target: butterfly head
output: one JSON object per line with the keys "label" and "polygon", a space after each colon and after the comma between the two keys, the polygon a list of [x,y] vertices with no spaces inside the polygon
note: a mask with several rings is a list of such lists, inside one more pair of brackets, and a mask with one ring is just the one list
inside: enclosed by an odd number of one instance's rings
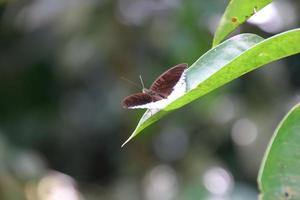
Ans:
{"label": "butterfly head", "polygon": [[152,93],[151,90],[147,89],[148,88],[143,88],[142,91],[143,93],[150,94]]}

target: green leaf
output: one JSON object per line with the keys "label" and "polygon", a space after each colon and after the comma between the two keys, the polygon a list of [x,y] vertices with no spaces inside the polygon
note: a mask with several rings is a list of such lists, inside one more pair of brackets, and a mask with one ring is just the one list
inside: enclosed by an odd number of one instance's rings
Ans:
{"label": "green leaf", "polygon": [[[186,78],[188,90],[185,95],[192,100],[198,97],[202,96],[201,93],[205,94],[206,89],[203,88],[202,92],[195,96],[194,92],[191,91],[191,88],[195,87],[204,80],[208,78],[214,71],[218,71],[219,69],[238,56],[243,52],[255,44],[263,40],[262,38],[256,35],[252,34],[241,34],[243,35],[236,36],[219,45],[219,46],[209,51],[201,57],[190,67],[186,73]],[[154,114],[149,110],[146,111],[143,116],[140,120],[137,126],[132,135],[128,139],[122,146],[123,146],[141,131],[145,128],[159,119],[169,112],[171,110],[184,105],[190,101],[177,99],[172,106],[173,107],[168,107]],[[207,87],[204,84],[203,87]]]}
{"label": "green leaf", "polygon": [[196,99],[221,86],[261,66],[284,57],[300,52],[300,29],[295,29],[277,35],[265,40],[258,36],[253,34],[243,34],[233,37],[212,49],[198,59],[186,72],[187,92],[181,97],[173,102],[162,110],[155,113],[153,111],[147,110],[142,117],[133,133],[123,145],[124,145],[139,133],[145,128],[158,120],[168,113],[187,104]]}
{"label": "green leaf", "polygon": [[284,199],[292,199],[296,200],[300,199],[300,130],[300,104],[298,104],[286,115],[277,128],[270,142],[264,157],[260,170],[258,180],[261,192],[260,198],[263,200]]}
{"label": "green leaf", "polygon": [[213,42],[213,46],[217,45],[226,37],[249,18],[257,11],[258,11],[273,1],[271,0],[231,0],[228,6],[227,7],[225,12],[221,19],[214,37]]}

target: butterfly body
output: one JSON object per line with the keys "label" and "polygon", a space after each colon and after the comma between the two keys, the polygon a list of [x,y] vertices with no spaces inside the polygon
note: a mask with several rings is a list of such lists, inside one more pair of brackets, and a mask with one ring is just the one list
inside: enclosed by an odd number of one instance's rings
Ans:
{"label": "butterfly body", "polygon": [[188,65],[186,64],[178,64],[165,72],[156,79],[153,83],[149,89],[143,88],[142,93],[137,93],[124,98],[122,102],[123,107],[131,109],[139,108],[156,109],[160,109],[164,107],[186,91],[185,75],[185,71]]}
{"label": "butterfly body", "polygon": [[167,98],[167,96],[163,94],[158,93],[146,88],[143,88],[142,92],[145,94],[149,95],[154,99],[152,100],[157,101],[162,99]]}

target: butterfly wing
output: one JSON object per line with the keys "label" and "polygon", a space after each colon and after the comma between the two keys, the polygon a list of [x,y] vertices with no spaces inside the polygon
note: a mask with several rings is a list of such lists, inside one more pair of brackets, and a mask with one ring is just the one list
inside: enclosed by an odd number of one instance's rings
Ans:
{"label": "butterfly wing", "polygon": [[152,96],[148,94],[144,93],[138,93],[134,94],[124,98],[122,102],[123,109],[124,108],[148,108],[147,105],[148,104],[152,102],[154,102],[159,100],[156,96]]}
{"label": "butterfly wing", "polygon": [[[122,107],[132,109],[139,108],[156,109],[160,109],[164,107],[172,100],[171,96],[177,97],[175,96],[179,94],[175,94],[173,95],[172,91],[178,90],[173,88],[178,86],[176,84],[181,81],[180,80],[184,71],[186,70],[188,65],[186,64],[179,64],[168,70],[158,77],[151,86],[150,89],[150,93],[137,93],[124,98],[122,102]],[[183,89],[179,89],[180,91],[178,92],[185,92],[180,90],[182,90]],[[177,87],[181,88],[182,86],[181,85]]]}
{"label": "butterfly wing", "polygon": [[181,77],[183,73],[187,68],[188,65],[184,63],[185,64],[179,64],[173,67],[165,72],[156,79],[153,83],[150,88],[150,90],[158,94],[159,94],[165,98],[166,98],[170,95],[173,90],[174,87]]}

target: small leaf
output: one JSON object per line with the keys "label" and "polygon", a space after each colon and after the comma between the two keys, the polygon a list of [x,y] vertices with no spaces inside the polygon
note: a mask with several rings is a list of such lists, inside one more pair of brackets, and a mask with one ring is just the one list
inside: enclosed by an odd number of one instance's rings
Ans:
{"label": "small leaf", "polygon": [[258,11],[273,1],[271,0],[231,0],[225,11],[225,12],[221,19],[216,31],[213,42],[213,46],[217,45],[226,37],[249,18],[257,11]]}
{"label": "small leaf", "polygon": [[258,181],[260,187],[261,193],[260,197],[262,200],[285,199],[300,199],[300,153],[300,104],[298,104],[286,115],[277,128],[269,144],[262,163],[259,174]]}
{"label": "small leaf", "polygon": [[261,66],[284,57],[295,54],[300,52],[300,29],[295,29],[274,36],[265,40],[258,36],[253,34],[243,34],[233,37],[212,49],[202,56],[187,70],[186,79],[188,87],[187,93],[173,102],[162,110],[155,113],[149,110],[146,111],[132,134],[129,138],[122,146],[123,146],[144,129],[158,120],[168,113],[189,103],[215,89]]}

